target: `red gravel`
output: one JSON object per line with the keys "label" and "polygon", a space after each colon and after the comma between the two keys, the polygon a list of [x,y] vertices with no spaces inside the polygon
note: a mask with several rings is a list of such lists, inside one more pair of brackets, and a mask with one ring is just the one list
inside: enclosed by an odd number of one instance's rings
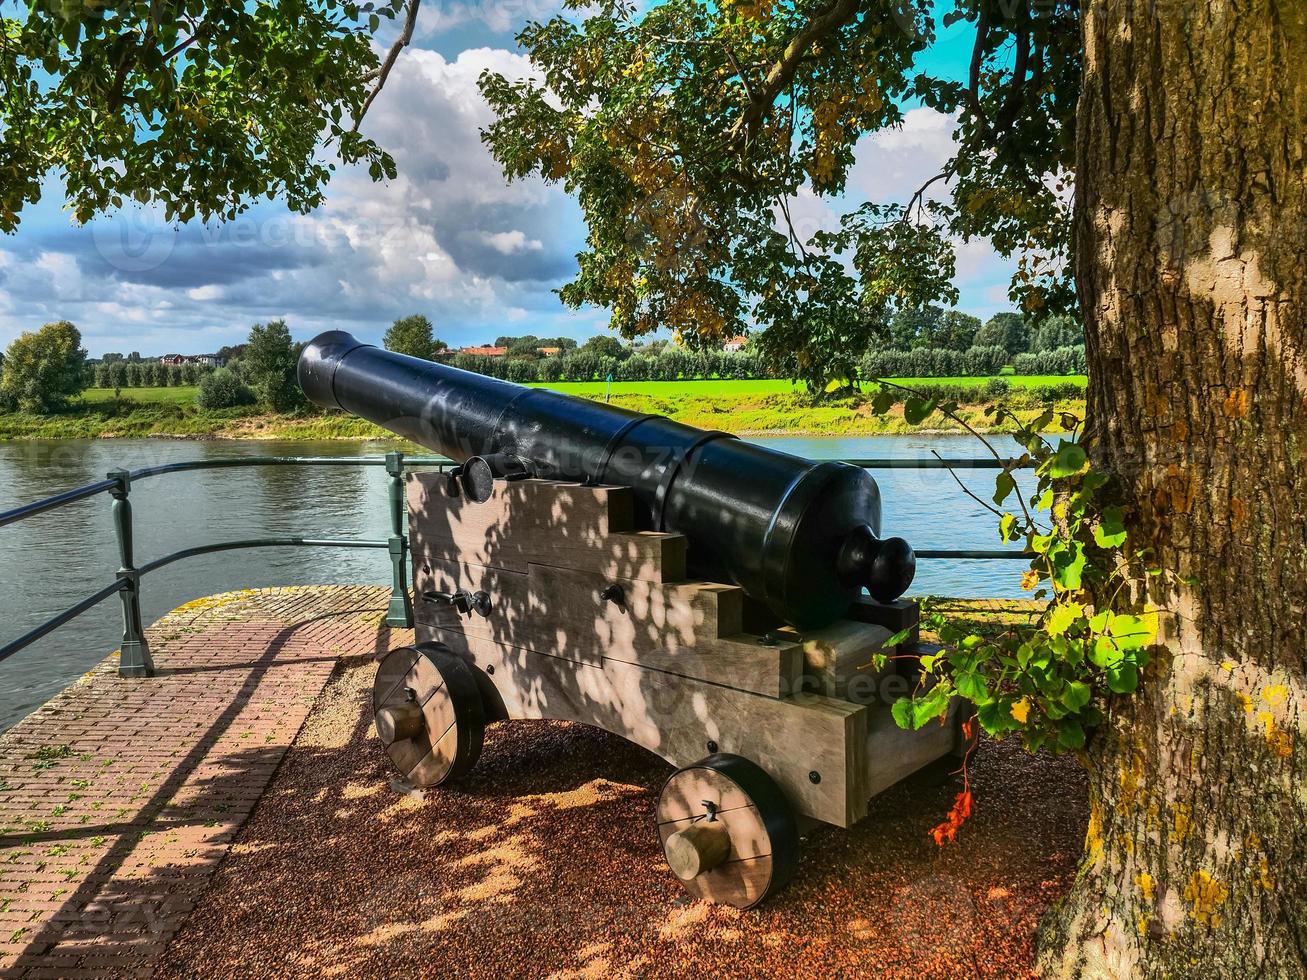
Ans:
{"label": "red gravel", "polygon": [[395,795],[388,787],[391,773],[364,711],[374,667],[352,660],[333,679],[208,892],[164,957],[163,974],[187,977],[446,975],[501,977],[713,976],[800,975],[935,978],[1029,976],[1034,931],[1044,910],[1069,887],[1087,821],[1085,780],[1072,760],[1026,757],[1015,744],[984,743],[972,759],[973,816],[950,847],[938,848],[927,833],[948,812],[960,780],[922,774],[878,797],[868,818],[850,831],[824,828],[806,838],[797,879],[783,893],[751,913],[687,901],[663,863],[654,827],[655,796],[670,770],[661,760],[605,732],[566,723],[516,722],[491,726],[481,761],[459,788],[434,791],[424,803]]}

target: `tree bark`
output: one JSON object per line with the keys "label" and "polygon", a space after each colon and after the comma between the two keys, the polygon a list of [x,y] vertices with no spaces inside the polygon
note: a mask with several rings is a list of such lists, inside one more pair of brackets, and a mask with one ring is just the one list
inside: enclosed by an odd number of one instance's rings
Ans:
{"label": "tree bark", "polygon": [[1117,700],[1088,747],[1092,810],[1081,874],[1042,932],[1038,963],[1047,977],[1307,977],[1307,679],[1304,675],[1307,566],[1307,4],[1300,0],[1087,0],[1084,11],[1085,66],[1077,136],[1077,275],[1085,317],[1091,376],[1089,410],[1094,456],[1118,475],[1133,548],[1149,547],[1148,563],[1184,577],[1157,599],[1165,610],[1161,654],[1147,670],[1138,695]]}

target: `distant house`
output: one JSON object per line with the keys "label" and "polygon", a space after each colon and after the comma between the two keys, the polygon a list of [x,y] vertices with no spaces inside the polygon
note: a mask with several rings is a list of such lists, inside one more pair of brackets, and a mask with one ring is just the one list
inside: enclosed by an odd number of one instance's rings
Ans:
{"label": "distant house", "polygon": [[537,352],[546,357],[553,357],[560,354],[563,349],[559,347],[537,347]]}
{"label": "distant house", "polygon": [[159,358],[159,364],[177,366],[189,364],[194,364],[211,367],[221,367],[224,362],[222,358],[212,354],[194,355],[169,354]]}
{"label": "distant house", "polygon": [[479,346],[475,347],[461,347],[458,353],[476,356],[495,357],[502,357],[507,354],[508,348],[496,346]]}
{"label": "distant house", "polygon": [[736,335],[725,342],[723,346],[723,351],[733,353],[741,351],[747,343],[747,337],[740,335]]}

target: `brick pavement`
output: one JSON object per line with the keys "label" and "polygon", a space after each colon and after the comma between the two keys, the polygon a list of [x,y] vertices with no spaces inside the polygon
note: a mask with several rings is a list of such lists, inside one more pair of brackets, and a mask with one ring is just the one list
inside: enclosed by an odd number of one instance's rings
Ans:
{"label": "brick pavement", "polygon": [[303,587],[242,591],[195,600],[161,619],[148,631],[158,677],[120,680],[113,655],[0,738],[0,977],[150,976],[162,951],[197,901],[237,832],[260,798],[340,657],[372,654],[412,640],[411,630],[390,630],[382,624],[389,590],[369,587]]}

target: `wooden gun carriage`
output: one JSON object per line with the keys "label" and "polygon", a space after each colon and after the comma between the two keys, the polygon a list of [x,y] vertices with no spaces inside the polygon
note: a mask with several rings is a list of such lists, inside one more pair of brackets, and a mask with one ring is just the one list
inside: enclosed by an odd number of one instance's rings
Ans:
{"label": "wooden gun carriage", "polygon": [[[712,506],[737,540],[754,533],[738,500],[679,512],[678,527],[650,529],[650,493],[720,481],[710,466],[690,476],[685,461],[710,440],[696,441],[642,487],[648,465],[623,486],[593,477],[614,472],[606,459],[584,463],[581,482],[560,462],[541,475],[540,452],[505,455],[495,441],[511,431],[515,450],[526,438],[504,420],[517,396],[508,391],[487,455],[472,456],[454,473],[409,474],[407,486],[417,642],[383,657],[373,687],[376,732],[397,770],[414,787],[435,787],[464,775],[477,761],[486,724],[507,719],[561,719],[597,726],[639,744],[676,767],[657,800],[657,827],[670,868],[690,894],[747,909],[782,887],[796,867],[800,821],[848,827],[866,815],[870,798],[920,768],[960,748],[956,706],[945,723],[909,733],[895,726],[888,705],[913,685],[894,658],[878,671],[872,661],[894,634],[916,625],[916,606],[893,598],[911,576],[907,544],[881,541],[862,521],[870,478],[776,454],[762,463],[790,467],[784,500],[761,522],[760,551],[785,559],[779,567],[751,567],[747,557],[713,555]],[[301,382],[315,402],[346,407],[449,453],[449,439],[430,434],[449,422],[426,409],[403,416],[373,408],[363,382],[398,389],[388,371],[467,387],[466,373],[384,352],[364,353],[356,381],[341,381],[340,363],[365,345],[335,332],[312,342],[301,364]],[[782,551],[772,546],[776,526],[793,500],[799,507]],[[725,448],[721,467],[728,474],[750,459]],[[704,569],[728,569],[735,581],[708,581]],[[619,419],[621,436],[651,417]],[[840,507],[853,507],[853,519],[831,524]],[[853,570],[842,579],[826,574],[831,565]],[[857,596],[864,584],[886,601]],[[869,520],[879,525],[879,497]]]}

